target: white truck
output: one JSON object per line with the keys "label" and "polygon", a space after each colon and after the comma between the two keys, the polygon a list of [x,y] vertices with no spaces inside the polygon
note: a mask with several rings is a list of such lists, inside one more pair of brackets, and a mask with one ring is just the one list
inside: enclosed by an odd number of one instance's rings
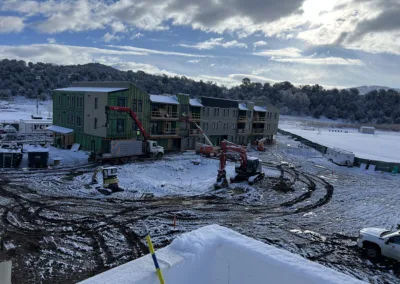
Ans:
{"label": "white truck", "polygon": [[382,256],[394,259],[400,262],[400,231],[391,231],[386,229],[376,228],[365,228],[360,231],[359,237],[357,240],[357,244],[359,248],[363,249],[367,257],[373,259],[377,259]]}
{"label": "white truck", "polygon": [[97,153],[95,159],[95,160],[99,162],[110,162],[113,164],[119,163],[123,164],[136,159],[140,157],[147,157],[161,159],[164,154],[164,148],[158,145],[156,141],[150,140],[143,141],[131,140],[113,140],[109,142],[110,152],[108,153]]}
{"label": "white truck", "polygon": [[352,152],[335,148],[328,148],[326,152],[325,157],[330,161],[338,165],[352,167],[354,163],[355,156]]}

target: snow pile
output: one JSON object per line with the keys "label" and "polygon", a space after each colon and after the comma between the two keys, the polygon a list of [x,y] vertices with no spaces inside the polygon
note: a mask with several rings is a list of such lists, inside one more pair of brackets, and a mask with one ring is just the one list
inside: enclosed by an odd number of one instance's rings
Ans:
{"label": "snow pile", "polygon": [[353,152],[357,157],[366,159],[386,161],[387,162],[400,162],[400,147],[398,147],[398,142],[400,138],[400,133],[384,131],[376,131],[375,135],[359,133],[356,129],[340,129],[344,132],[331,132],[328,128],[314,129],[314,131],[300,128],[299,125],[282,122],[279,124],[279,128],[297,135],[309,140],[331,148],[334,147]]}
{"label": "snow pile", "polygon": [[[207,283],[211,284],[224,283],[238,284],[247,283],[257,284],[274,283],[344,283],[348,284],[364,282],[305,259],[299,256],[263,243],[242,235],[231,230],[217,225],[210,225],[182,235],[173,241],[171,245],[157,251],[158,260],[166,282],[177,284],[181,283],[202,284]],[[151,256],[148,255],[115,268],[82,282],[83,284],[116,283],[157,284],[158,282]]]}

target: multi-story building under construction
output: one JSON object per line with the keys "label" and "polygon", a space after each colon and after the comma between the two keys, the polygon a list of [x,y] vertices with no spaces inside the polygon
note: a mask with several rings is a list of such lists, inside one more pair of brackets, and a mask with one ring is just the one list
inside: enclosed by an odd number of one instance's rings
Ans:
{"label": "multi-story building under construction", "polygon": [[[77,82],[71,87],[53,90],[53,130],[55,138],[55,144],[60,147],[67,148],[74,143],[81,143],[81,149],[97,152],[107,152],[107,147],[109,140],[124,139],[135,139],[142,140],[143,136],[135,123],[126,112],[106,111],[106,106],[114,106],[129,107],[135,112],[148,135],[151,140],[155,140],[167,150],[178,150],[195,149],[195,142],[204,142],[203,136],[194,123],[201,127],[214,145],[219,145],[222,140],[226,139],[235,143],[244,145],[257,139],[266,138],[273,140],[277,132],[279,117],[279,109],[265,102],[251,102],[213,98],[204,96],[195,100],[186,94],[166,95],[158,95],[148,94],[130,82]],[[188,122],[187,116],[193,123]]]}

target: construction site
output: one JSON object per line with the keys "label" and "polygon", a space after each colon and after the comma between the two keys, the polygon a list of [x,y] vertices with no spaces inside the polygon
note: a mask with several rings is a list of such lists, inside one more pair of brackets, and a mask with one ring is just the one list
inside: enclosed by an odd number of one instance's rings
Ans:
{"label": "construction site", "polygon": [[277,133],[279,116],[274,107],[261,102],[246,102],[206,98],[195,100],[186,95],[147,95],[133,86],[121,87],[107,85],[88,86],[82,85],[56,90],[53,102],[53,123],[42,128],[41,138],[27,140],[15,127],[3,127],[0,176],[0,261],[12,261],[12,283],[76,283],[148,254],[149,250],[145,237],[150,234],[156,249],[170,245],[173,240],[185,233],[213,224],[221,225],[266,244],[283,249],[359,280],[371,283],[399,283],[397,262],[388,259],[370,260],[356,247],[359,230],[365,227],[384,226],[396,229],[399,216],[395,209],[400,205],[395,199],[389,197],[399,180],[398,176],[387,172],[366,172],[347,163],[343,166],[332,163],[320,152],[288,136]]}

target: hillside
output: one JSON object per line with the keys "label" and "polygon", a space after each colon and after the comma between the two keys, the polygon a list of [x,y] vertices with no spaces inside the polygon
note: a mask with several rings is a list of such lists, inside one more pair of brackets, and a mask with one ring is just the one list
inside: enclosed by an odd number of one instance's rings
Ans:
{"label": "hillside", "polygon": [[360,94],[363,95],[368,93],[372,91],[378,91],[382,89],[386,91],[392,89],[398,92],[400,91],[400,89],[396,89],[388,87],[382,86],[377,86],[374,85],[370,86],[362,86],[356,87],[354,88],[358,89]]}
{"label": "hillside", "polygon": [[280,108],[282,114],[297,115],[311,115],[316,118],[323,116],[332,119],[342,119],[346,121],[366,123],[375,123],[400,124],[400,96],[397,91],[384,89],[371,91],[364,95],[360,95],[360,91],[356,88],[339,90],[335,89],[327,90],[318,85],[307,85],[296,87],[289,82],[282,82],[273,84],[252,82],[248,78],[244,78],[241,85],[233,87],[229,89],[211,82],[196,81],[182,76],[169,77],[165,75],[153,75],[140,71],[121,71],[108,66],[97,63],[64,66],[51,64],[35,63],[5,59],[0,62],[0,99],[11,99],[16,96],[24,96],[28,98],[36,98],[38,93],[42,101],[50,98],[53,89],[70,86],[73,81],[116,81],[127,80],[132,82],[147,92],[154,94],[165,94],[186,93],[194,97],[208,96],[244,100],[259,100],[268,101]]}

